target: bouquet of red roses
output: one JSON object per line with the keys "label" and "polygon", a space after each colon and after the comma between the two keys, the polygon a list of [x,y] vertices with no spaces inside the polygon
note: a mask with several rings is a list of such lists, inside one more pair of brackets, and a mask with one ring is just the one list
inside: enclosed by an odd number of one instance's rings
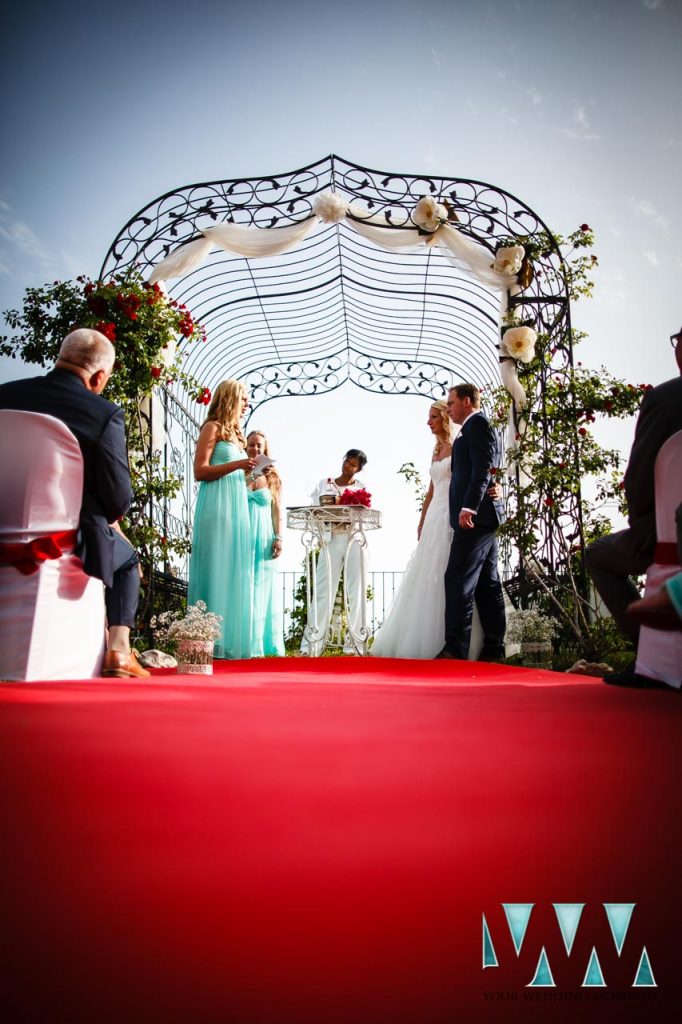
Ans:
{"label": "bouquet of red roses", "polygon": [[341,495],[339,499],[339,505],[346,506],[361,506],[371,508],[371,494],[363,488],[358,489],[346,489]]}

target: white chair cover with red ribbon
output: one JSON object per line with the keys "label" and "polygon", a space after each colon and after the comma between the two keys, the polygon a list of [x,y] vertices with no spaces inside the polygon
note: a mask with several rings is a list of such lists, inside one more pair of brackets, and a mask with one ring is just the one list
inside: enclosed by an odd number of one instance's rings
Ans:
{"label": "white chair cover with red ribbon", "polygon": [[[668,579],[680,572],[679,556],[677,552],[676,510],[682,502],[682,430],[668,438],[660,450],[655,465],[655,486],[657,545],[656,559],[647,572],[645,597],[658,591]],[[639,674],[677,688],[682,687],[682,631],[664,631],[642,626],[640,633],[635,671]]]}
{"label": "white chair cover with red ribbon", "polygon": [[105,632],[104,590],[102,582],[86,575],[73,551],[80,512],[83,484],[83,461],[78,441],[62,421],[48,415],[0,409],[0,485],[3,489],[0,504],[0,679],[29,681],[91,678],[99,673],[104,650]]}

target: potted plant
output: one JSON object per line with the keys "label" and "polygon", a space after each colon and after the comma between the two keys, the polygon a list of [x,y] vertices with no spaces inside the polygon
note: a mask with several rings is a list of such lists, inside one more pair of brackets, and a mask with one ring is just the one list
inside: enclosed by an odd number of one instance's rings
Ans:
{"label": "potted plant", "polygon": [[552,641],[557,632],[557,626],[554,620],[542,614],[537,609],[515,610],[509,617],[507,626],[506,639],[507,643],[519,644],[521,657],[524,664],[551,668],[552,656]]}
{"label": "potted plant", "polygon": [[178,612],[163,613],[153,622],[155,643],[159,646],[177,655],[177,673],[202,674],[212,675],[214,644],[221,634],[222,615],[208,611],[205,602],[199,601],[194,605],[188,606],[186,614],[181,619]]}

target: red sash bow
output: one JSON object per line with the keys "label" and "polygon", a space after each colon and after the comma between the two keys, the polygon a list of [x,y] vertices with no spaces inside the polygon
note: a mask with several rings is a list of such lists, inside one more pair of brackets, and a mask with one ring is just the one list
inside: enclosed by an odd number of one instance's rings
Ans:
{"label": "red sash bow", "polygon": [[0,543],[0,565],[12,565],[25,575],[30,575],[37,571],[44,560],[60,558],[66,548],[74,548],[77,537],[77,530],[59,531],[36,538],[30,542],[22,543]]}

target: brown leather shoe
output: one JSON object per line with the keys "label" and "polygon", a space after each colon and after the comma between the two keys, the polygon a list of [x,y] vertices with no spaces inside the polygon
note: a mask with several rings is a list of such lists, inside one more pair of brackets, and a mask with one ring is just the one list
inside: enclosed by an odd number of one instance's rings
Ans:
{"label": "brown leather shoe", "polygon": [[128,654],[116,651],[108,650],[105,655],[101,676],[107,677],[126,678],[134,677],[137,678],[145,678],[150,677],[150,673],[140,665],[135,651]]}

